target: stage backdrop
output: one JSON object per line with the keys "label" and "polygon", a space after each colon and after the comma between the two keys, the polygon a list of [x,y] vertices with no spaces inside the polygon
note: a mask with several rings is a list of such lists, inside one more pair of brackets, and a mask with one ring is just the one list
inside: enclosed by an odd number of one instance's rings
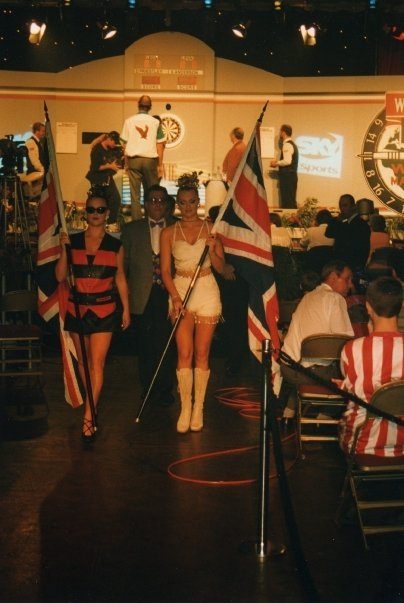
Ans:
{"label": "stage backdrop", "polygon": [[[396,76],[322,78],[283,78],[258,69],[215,57],[211,49],[195,38],[179,33],[163,32],[143,38],[128,48],[124,56],[88,63],[57,74],[9,72],[0,71],[0,138],[12,133],[18,139],[26,139],[32,122],[43,119],[43,101],[46,100],[54,129],[63,196],[68,201],[83,201],[89,185],[85,178],[89,163],[88,133],[120,131],[125,118],[137,111],[137,100],[143,92],[151,95],[153,102],[152,113],[162,116],[169,138],[165,154],[165,181],[174,191],[176,178],[185,171],[201,171],[201,181],[220,179],[222,161],[230,145],[229,133],[234,126],[241,126],[249,137],[265,102],[270,101],[262,124],[265,129],[265,148],[277,150],[277,136],[281,123],[290,123],[293,128],[293,137],[300,149],[298,202],[303,203],[307,197],[317,198],[320,205],[335,207],[341,193],[351,193],[357,198],[372,198],[377,206],[380,194],[379,180],[374,181],[365,175],[362,156],[365,138],[375,120],[386,108],[386,93],[400,91],[403,78]],[[265,180],[270,207],[278,206],[277,182],[269,168],[270,157],[263,157]],[[399,139],[398,144],[402,146],[401,122],[398,118]],[[400,196],[402,187],[395,185]],[[390,171],[380,175],[388,178]]]}

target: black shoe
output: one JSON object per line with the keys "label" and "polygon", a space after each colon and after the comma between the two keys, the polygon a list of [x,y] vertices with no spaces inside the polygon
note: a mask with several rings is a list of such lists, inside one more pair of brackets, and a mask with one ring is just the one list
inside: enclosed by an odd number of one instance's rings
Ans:
{"label": "black shoe", "polygon": [[96,436],[96,431],[94,427],[93,423],[91,419],[84,418],[83,421],[82,440],[83,444],[87,445],[92,444],[94,443]]}

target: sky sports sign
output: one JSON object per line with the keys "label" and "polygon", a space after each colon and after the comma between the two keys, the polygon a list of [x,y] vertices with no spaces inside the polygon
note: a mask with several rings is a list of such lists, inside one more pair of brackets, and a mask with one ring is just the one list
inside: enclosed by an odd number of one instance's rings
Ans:
{"label": "sky sports sign", "polygon": [[327,133],[324,137],[312,136],[300,136],[296,138],[295,142],[299,150],[299,158],[298,173],[329,178],[340,178],[342,171],[343,147],[344,140],[343,136],[333,133]]}

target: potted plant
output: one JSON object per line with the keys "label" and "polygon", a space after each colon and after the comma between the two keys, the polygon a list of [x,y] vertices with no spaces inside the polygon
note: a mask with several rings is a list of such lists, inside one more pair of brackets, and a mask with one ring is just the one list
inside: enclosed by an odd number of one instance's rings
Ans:
{"label": "potted plant", "polygon": [[388,227],[391,239],[394,240],[404,240],[404,216],[397,216],[388,220]]}

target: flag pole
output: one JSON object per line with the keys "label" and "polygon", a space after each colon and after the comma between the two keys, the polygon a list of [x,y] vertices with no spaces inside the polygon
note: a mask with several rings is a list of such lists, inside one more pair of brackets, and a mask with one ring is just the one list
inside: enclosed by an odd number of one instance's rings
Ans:
{"label": "flag pole", "polygon": [[[242,165],[245,163],[244,158],[247,156],[255,136],[255,129],[261,125],[269,100],[265,104],[259,117],[241,161],[237,169],[234,180],[231,185],[228,191],[225,199],[213,226],[211,230],[211,234],[215,234],[215,226],[221,219],[226,207],[234,193],[234,190],[242,170]],[[149,397],[172,340],[178,327],[183,314],[179,314],[174,324],[171,332],[168,338],[167,343],[162,353],[145,395],[139,408],[136,416],[135,423],[139,423],[140,419]],[[182,307],[185,309],[191,294],[193,290],[200,271],[209,251],[209,246],[206,244],[196,267],[192,278],[183,300],[182,301]]]}
{"label": "flag pole", "polygon": [[[75,280],[73,272],[71,250],[70,244],[66,246],[70,284],[70,288],[73,300],[76,318],[79,325],[79,339],[85,377],[85,382],[87,394],[91,415],[92,425],[95,432],[97,428],[97,419],[90,373],[87,353],[80,315],[79,304],[77,298]],[[56,155],[47,105],[44,100],[45,125],[46,137],[50,164],[54,166],[53,172],[53,177],[59,217],[60,223],[63,231],[67,233],[67,226],[65,218],[62,194],[57,166]]]}

